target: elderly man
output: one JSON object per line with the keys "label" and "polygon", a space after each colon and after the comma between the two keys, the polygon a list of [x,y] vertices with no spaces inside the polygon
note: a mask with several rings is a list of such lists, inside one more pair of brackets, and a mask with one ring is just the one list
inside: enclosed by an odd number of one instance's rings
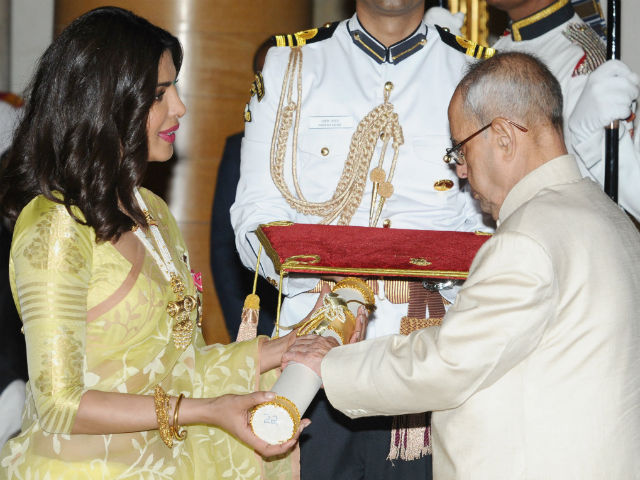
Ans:
{"label": "elderly man", "polygon": [[287,355],[287,360],[301,361],[321,374],[329,402],[351,417],[432,410],[434,479],[632,479],[640,472],[640,328],[637,318],[640,307],[640,236],[624,213],[602,193],[596,182],[582,178],[573,156],[567,155],[562,132],[562,96],[558,82],[543,64],[527,54],[505,53],[473,66],[456,89],[448,111],[454,147],[447,151],[446,160],[455,161],[459,175],[467,178],[483,209],[498,221],[497,233],[479,250],[463,288],[439,328],[425,328],[406,337],[389,336],[329,350],[327,341],[304,336]]}

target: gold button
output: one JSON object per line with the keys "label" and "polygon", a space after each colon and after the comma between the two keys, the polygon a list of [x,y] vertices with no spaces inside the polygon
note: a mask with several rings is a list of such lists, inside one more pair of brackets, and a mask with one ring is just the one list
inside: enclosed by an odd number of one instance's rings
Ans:
{"label": "gold button", "polygon": [[321,150],[321,155],[323,156],[327,156],[329,153],[329,149],[327,147],[323,147]]}
{"label": "gold button", "polygon": [[391,220],[389,219],[384,219],[383,224],[383,228],[390,228],[391,224]]}
{"label": "gold button", "polygon": [[354,37],[356,40],[360,40],[360,36],[359,33],[355,33],[354,36]]}
{"label": "gold button", "polygon": [[448,179],[441,179],[443,180],[439,180],[434,183],[434,189],[438,191],[445,191],[449,190],[454,187],[454,183],[452,180]]}
{"label": "gold button", "polygon": [[326,28],[330,27],[332,25],[330,24],[332,23],[328,22],[324,24],[323,27]]}
{"label": "gold button", "polygon": [[384,86],[385,90],[391,92],[389,91],[393,90],[394,86],[392,82],[388,81],[389,82],[386,82]]}

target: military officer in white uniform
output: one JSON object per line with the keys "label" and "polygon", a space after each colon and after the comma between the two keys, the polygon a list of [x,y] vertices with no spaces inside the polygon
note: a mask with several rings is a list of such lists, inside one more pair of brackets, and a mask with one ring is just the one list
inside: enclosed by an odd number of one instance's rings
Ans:
{"label": "military officer in white uniform", "polygon": [[[595,32],[582,21],[569,0],[488,0],[488,4],[505,11],[511,18],[509,29],[493,46],[497,51],[519,51],[534,54],[544,62],[559,81],[564,95],[565,138],[569,151],[575,154],[582,174],[604,183],[604,126],[609,125],[613,120],[629,118],[632,112],[632,103],[640,93],[640,79],[621,61],[606,61],[606,48]],[[630,134],[633,127],[633,121],[620,121],[619,163],[619,203],[630,213],[640,220],[640,195],[637,190],[640,183],[640,152],[638,135],[633,139]]]}
{"label": "military officer in white uniform", "polygon": [[[260,224],[282,220],[300,223],[336,223],[363,226],[464,231],[489,230],[471,194],[462,190],[454,171],[442,161],[443,150],[450,146],[447,105],[467,63],[492,52],[423,23],[424,1],[408,0],[389,6],[383,0],[356,1],[356,14],[350,19],[314,30],[276,37],[277,48],[270,48],[262,75],[257,75],[252,90],[253,96],[246,109],[240,181],[231,214],[239,255],[247,268],[255,269],[259,244],[254,232]],[[431,478],[430,463],[424,449],[399,458],[423,457],[417,461],[386,461],[390,445],[389,418],[374,419],[372,424],[352,423],[325,405],[322,399],[307,412],[313,422],[301,444],[302,476],[305,480],[316,478]],[[400,332],[400,320],[408,314],[406,284],[392,293],[390,284],[377,282],[377,310],[368,324],[367,338]],[[286,276],[283,285],[284,300],[280,321],[281,327],[297,323],[310,311],[319,295],[308,292],[318,286],[318,278]],[[267,255],[261,255],[260,273],[275,283],[279,277]],[[425,320],[436,315],[423,309]],[[442,291],[451,301],[455,293]]]}

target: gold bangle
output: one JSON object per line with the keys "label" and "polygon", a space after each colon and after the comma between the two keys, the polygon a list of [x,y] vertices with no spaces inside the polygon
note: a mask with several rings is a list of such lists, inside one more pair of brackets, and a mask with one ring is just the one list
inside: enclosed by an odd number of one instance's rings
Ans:
{"label": "gold bangle", "polygon": [[170,405],[169,395],[167,395],[160,385],[156,385],[154,392],[154,401],[159,433],[162,440],[169,448],[173,448],[172,428],[169,424],[168,412]]}
{"label": "gold bangle", "polygon": [[178,416],[180,404],[183,398],[184,398],[184,394],[181,393],[178,397],[174,408],[172,432],[176,440],[184,440],[187,435],[187,429],[182,429],[181,431],[178,421]]}

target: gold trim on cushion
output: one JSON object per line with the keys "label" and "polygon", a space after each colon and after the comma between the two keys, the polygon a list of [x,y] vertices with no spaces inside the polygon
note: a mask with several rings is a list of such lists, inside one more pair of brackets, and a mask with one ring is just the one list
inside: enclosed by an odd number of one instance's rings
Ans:
{"label": "gold trim on cushion", "polygon": [[274,222],[266,225],[262,225],[256,229],[255,234],[259,241],[262,245],[265,251],[271,260],[273,264],[275,271],[279,273],[281,268],[279,256],[262,229],[263,226],[270,226],[278,222]]}
{"label": "gold trim on cushion", "polygon": [[331,273],[341,275],[351,274],[364,275],[389,276],[397,276],[419,278],[444,278],[467,279],[468,272],[453,271],[445,270],[421,270],[399,269],[373,268],[330,267],[315,266],[311,269],[306,265],[304,266],[293,266],[285,268],[285,273],[295,272],[310,273]]}
{"label": "gold trim on cushion", "polygon": [[[309,264],[302,264],[299,262],[294,262],[290,265],[285,263],[284,268],[276,251],[260,226],[255,232],[256,235],[272,262],[275,270],[280,274],[282,269],[286,273],[290,272],[317,273],[330,273],[342,275],[347,275],[351,274],[364,275],[384,276],[386,275],[415,277],[422,278],[450,278],[467,279],[468,272],[453,271],[447,270],[424,270],[404,269],[370,268],[335,267],[315,266],[309,270]],[[308,256],[315,256],[312,253]]]}
{"label": "gold trim on cushion", "polygon": [[427,266],[432,264],[432,262],[429,262],[426,258],[420,257],[416,258],[410,258],[409,263],[414,265],[421,266]]}
{"label": "gold trim on cushion", "polygon": [[289,268],[294,266],[307,265],[313,265],[319,263],[321,259],[320,255],[314,254],[304,254],[300,255],[295,255],[287,258],[284,263],[283,266],[286,271]]}
{"label": "gold trim on cushion", "polygon": [[[290,257],[286,260],[308,257],[316,258],[319,260],[309,263],[303,263],[299,261],[288,263],[285,261],[283,266],[275,249],[262,229],[262,227],[271,226],[289,226],[294,223],[287,221],[277,221],[262,225],[255,230],[256,236],[262,245],[272,262],[276,272],[284,274],[291,272],[314,273],[320,274],[325,273],[341,275],[356,275],[361,276],[365,275],[376,276],[398,276],[416,278],[441,278],[466,279],[468,275],[468,271],[438,270],[427,270],[392,268],[380,268],[366,267],[362,268],[346,267],[313,266],[313,268],[309,268],[309,264],[314,264],[320,261],[320,256],[313,254],[301,254]],[[475,235],[492,235],[477,231]]]}

